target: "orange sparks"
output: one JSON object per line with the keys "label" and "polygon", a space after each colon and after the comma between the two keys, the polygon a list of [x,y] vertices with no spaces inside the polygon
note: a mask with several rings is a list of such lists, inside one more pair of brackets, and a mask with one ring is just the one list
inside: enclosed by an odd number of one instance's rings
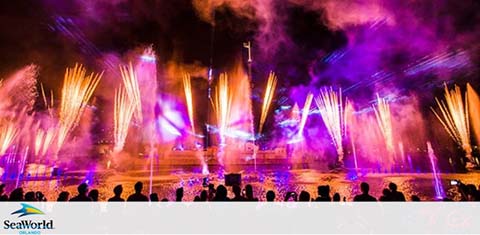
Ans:
{"label": "orange sparks", "polygon": [[99,74],[92,73],[87,76],[86,71],[82,65],[77,64],[72,68],[67,68],[65,73],[60,106],[59,111],[59,124],[57,136],[57,154],[60,150],[71,131],[77,126],[88,102],[97,86],[98,85],[103,73]]}
{"label": "orange sparks", "polygon": [[433,108],[431,108],[434,114],[444,127],[447,132],[454,141],[463,148],[466,153],[466,156],[471,162],[473,159],[471,155],[472,149],[470,143],[470,134],[468,112],[468,108],[467,95],[464,101],[459,87],[455,85],[454,89],[448,91],[448,87],[445,84],[445,101],[439,101],[436,97],[436,102],[440,110],[440,114],[436,112]]}
{"label": "orange sparks", "polygon": [[134,101],[130,99],[128,93],[123,87],[115,91],[115,96],[114,119],[114,137],[115,141],[114,152],[117,153],[123,150],[123,149],[128,132],[130,124],[136,105]]}
{"label": "orange sparks", "polygon": [[184,90],[186,102],[188,114],[192,130],[192,133],[195,134],[194,118],[193,101],[192,87],[191,82],[191,78],[189,74],[187,73],[185,73],[183,77],[183,80]]}
{"label": "orange sparks", "polygon": [[274,72],[270,72],[268,79],[267,85],[265,91],[262,107],[261,118],[260,116],[259,132],[261,135],[263,128],[264,124],[266,120],[267,115],[273,99],[273,95],[274,95],[277,83],[277,78]]}

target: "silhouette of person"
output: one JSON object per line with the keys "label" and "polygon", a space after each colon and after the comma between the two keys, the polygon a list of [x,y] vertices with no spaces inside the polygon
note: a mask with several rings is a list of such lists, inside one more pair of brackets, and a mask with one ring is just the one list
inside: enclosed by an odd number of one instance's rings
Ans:
{"label": "silhouette of person", "polygon": [[198,196],[195,196],[193,201],[195,202],[199,202],[200,200],[200,196],[196,195]]}
{"label": "silhouette of person", "polygon": [[98,201],[99,195],[99,191],[96,189],[91,190],[88,194],[88,198],[89,196],[94,202]]}
{"label": "silhouette of person", "polygon": [[37,201],[35,194],[35,192],[31,191],[30,191],[26,193],[25,196],[24,201],[27,201],[32,202]]}
{"label": "silhouette of person", "polygon": [[274,191],[270,190],[266,193],[266,198],[267,202],[274,202],[275,200],[275,195]]}
{"label": "silhouette of person", "polygon": [[476,189],[475,185],[471,184],[467,184],[469,185],[466,185],[467,191],[466,190],[467,200],[470,201],[480,201],[480,192]]}
{"label": "silhouette of person", "polygon": [[159,200],[158,194],[157,193],[154,193],[150,194],[150,201],[153,202],[158,202]]}
{"label": "silhouette of person", "polygon": [[179,187],[181,188],[177,188],[176,193],[176,200],[177,202],[181,202],[183,199],[184,194],[184,190],[183,187]]}
{"label": "silhouette of person", "polygon": [[216,190],[215,197],[214,196],[213,201],[230,201],[230,200],[227,196],[227,190],[224,185],[219,185]]}
{"label": "silhouette of person", "polygon": [[309,193],[305,191],[301,191],[300,195],[299,196],[299,201],[302,202],[309,202],[311,198],[310,199],[310,195]]}
{"label": "silhouette of person", "polygon": [[69,200],[74,202],[77,201],[92,201],[92,199],[91,198],[87,196],[88,190],[88,185],[86,183],[82,183],[77,187],[78,195],[74,197],[71,199]]}
{"label": "silhouette of person", "polygon": [[62,191],[59,195],[57,199],[57,201],[62,202],[67,202],[69,199],[69,194],[70,196],[69,192],[65,191]]}
{"label": "silhouette of person", "polygon": [[202,192],[200,194],[200,201],[207,201],[208,197],[208,192],[206,190],[202,190]]}
{"label": "silhouette of person", "polygon": [[23,188],[17,188],[13,190],[10,194],[9,201],[23,201],[24,199],[24,195]]}
{"label": "silhouette of person", "polygon": [[401,192],[397,191],[397,185],[395,183],[391,182],[388,186],[391,192],[391,201],[406,201],[404,194]]}
{"label": "silhouette of person", "polygon": [[116,186],[115,186],[113,190],[114,194],[114,197],[113,197],[107,200],[110,202],[123,202],[126,200],[122,198],[121,195],[123,191],[123,189],[122,185],[118,185]]}
{"label": "silhouette of person", "polygon": [[416,202],[420,202],[421,201],[419,197],[416,195],[412,195],[411,197],[411,201]]}
{"label": "silhouette of person", "polygon": [[131,195],[127,198],[127,201],[149,201],[148,197],[146,195],[142,194],[143,187],[143,183],[142,182],[138,182],[134,185],[135,193]]}
{"label": "silhouette of person", "polygon": [[384,190],[383,188],[382,195],[379,199],[379,201],[392,201],[392,195],[391,191],[387,188],[385,188]]}
{"label": "silhouette of person", "polygon": [[163,202],[167,202],[170,201],[166,198],[164,198],[160,201]]}
{"label": "silhouette of person", "polygon": [[377,201],[376,198],[370,195],[369,194],[369,187],[368,183],[364,182],[363,181],[360,185],[361,190],[362,194],[357,195],[354,197],[354,201]]}
{"label": "silhouette of person", "polygon": [[8,197],[6,193],[5,194],[5,189],[6,185],[4,184],[0,184],[0,201],[8,201]]}
{"label": "silhouette of person", "polygon": [[330,196],[330,187],[328,185],[324,185],[322,186],[318,186],[317,190],[319,195],[316,199],[315,201],[330,201],[332,200]]}
{"label": "silhouette of person", "polygon": [[38,191],[37,190],[36,195],[37,201],[47,201],[47,200],[42,192]]}
{"label": "silhouette of person", "polygon": [[340,202],[340,200],[341,198],[339,193],[335,193],[333,196],[333,201],[336,202]]}
{"label": "silhouette of person", "polygon": [[245,188],[246,194],[246,201],[258,201],[258,198],[255,198],[253,194],[253,187],[249,184],[247,184]]}
{"label": "silhouette of person", "polygon": [[298,196],[296,192],[290,191],[291,192],[287,192],[285,195],[285,197],[284,201],[290,201],[291,198],[293,201],[297,201],[298,200]]}
{"label": "silhouette of person", "polygon": [[214,186],[214,184],[209,184],[208,187],[208,201],[212,201],[213,200],[215,196],[216,190]]}
{"label": "silhouette of person", "polygon": [[234,198],[232,198],[232,201],[244,201],[247,199],[245,198],[241,195],[241,187],[235,184],[235,185],[232,186],[232,190],[234,194]]}

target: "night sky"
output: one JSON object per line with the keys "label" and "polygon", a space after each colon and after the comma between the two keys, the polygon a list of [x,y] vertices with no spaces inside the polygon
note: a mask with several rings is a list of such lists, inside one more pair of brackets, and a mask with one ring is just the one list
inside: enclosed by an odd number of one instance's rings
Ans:
{"label": "night sky", "polygon": [[[194,64],[205,68],[209,66],[211,58],[216,74],[225,71],[240,60],[245,62],[246,54],[241,44],[248,40],[253,42],[253,85],[262,86],[270,69],[277,73],[286,95],[295,93],[295,89],[316,88],[327,85],[343,87],[349,96],[370,100],[375,92],[405,94],[412,91],[418,94],[427,93],[425,100],[432,100],[432,95],[440,91],[444,81],[455,81],[460,84],[471,82],[478,88],[480,2],[474,0],[404,1],[312,1],[306,0],[262,1],[202,0],[148,1],[120,0],[104,1],[82,0],[0,1],[0,30],[0,77],[4,77],[26,64],[34,63],[40,66],[40,79],[47,87],[55,90],[59,87],[65,67],[78,62],[85,63],[90,70],[103,70],[105,66],[100,62],[110,55],[123,58],[131,51],[142,46],[154,45],[161,67],[171,61],[186,65]],[[436,58],[432,65],[421,61]],[[446,59],[437,59],[446,54]]]}

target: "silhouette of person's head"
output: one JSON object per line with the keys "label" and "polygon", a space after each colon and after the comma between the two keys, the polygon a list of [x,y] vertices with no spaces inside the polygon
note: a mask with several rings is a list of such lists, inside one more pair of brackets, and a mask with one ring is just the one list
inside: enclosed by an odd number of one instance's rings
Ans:
{"label": "silhouette of person's head", "polygon": [[69,192],[66,191],[62,191],[59,195],[57,199],[57,201],[68,201],[69,199]]}
{"label": "silhouette of person's head", "polygon": [[159,200],[159,198],[157,193],[153,193],[151,194],[150,195],[150,201],[155,202],[153,201],[158,202]]}
{"label": "silhouette of person's head", "polygon": [[208,190],[211,192],[215,192],[215,188],[214,184],[210,183],[208,186]]}
{"label": "silhouette of person's head", "polygon": [[330,196],[329,193],[330,195],[330,187],[327,185],[321,185],[323,186],[318,186],[317,191],[318,189],[318,193],[321,197],[325,197],[326,198]]}
{"label": "silhouette of person's head", "polygon": [[227,198],[227,190],[225,186],[221,185],[219,185],[218,187],[217,185],[216,194],[216,199],[219,200],[226,200]]}
{"label": "silhouette of person's head", "polygon": [[333,201],[338,202],[339,202],[341,198],[340,199],[340,194],[339,193],[335,193],[333,196]]}
{"label": "silhouette of person's head", "polygon": [[166,198],[164,198],[160,201],[163,202],[167,202],[170,201]]}
{"label": "silhouette of person's head", "polygon": [[6,186],[5,184],[0,184],[0,196],[4,194],[5,191],[4,190]]}
{"label": "silhouette of person's head", "polygon": [[208,192],[206,190],[202,190],[200,194],[200,201],[207,201],[208,196]]}
{"label": "silhouette of person's head", "polygon": [[269,202],[273,202],[275,199],[275,193],[271,190],[267,192],[266,195],[266,200]]}
{"label": "silhouette of person's head", "polygon": [[43,193],[39,191],[37,191],[36,194],[36,199],[39,201],[46,201],[46,199]]}
{"label": "silhouette of person's head", "polygon": [[176,193],[176,201],[182,201],[184,195],[184,191],[183,187],[179,187],[181,188],[177,188]]}
{"label": "silhouette of person's head", "polygon": [[77,188],[77,192],[78,190],[79,195],[86,195],[88,191],[88,185],[85,183],[80,184]]}
{"label": "silhouette of person's head", "polygon": [[240,197],[241,195],[241,187],[235,184],[235,185],[232,186],[232,190],[235,196],[236,197]]}
{"label": "silhouette of person's head", "polygon": [[138,194],[142,192],[143,188],[143,183],[139,181],[140,182],[135,183],[134,187],[135,191],[135,193],[139,193]]}
{"label": "silhouette of person's head", "polygon": [[98,201],[99,195],[99,191],[96,189],[94,189],[90,191],[88,195],[88,198],[89,196],[92,200],[93,201]]}
{"label": "silhouette of person's head", "polygon": [[369,184],[365,182],[363,182],[360,184],[361,192],[364,194],[368,194],[369,192]]}
{"label": "silhouette of person's head", "polygon": [[24,193],[23,188],[17,188],[13,190],[10,194],[9,200],[12,201],[23,201],[24,199]]}
{"label": "silhouette of person's head", "polygon": [[26,193],[25,196],[25,201],[37,201],[35,196],[35,192],[31,191],[30,191]]}
{"label": "silhouette of person's head", "polygon": [[391,182],[392,183],[389,183],[388,187],[391,191],[392,192],[396,192],[397,190],[397,185],[395,183]]}
{"label": "silhouette of person's head", "polygon": [[299,201],[303,202],[307,202],[310,201],[310,195],[309,193],[305,191],[301,191],[300,195],[299,196]]}
{"label": "silhouette of person's head", "polygon": [[123,191],[123,189],[122,185],[118,185],[114,187],[113,191],[115,196],[120,197]]}
{"label": "silhouette of person's head", "polygon": [[411,201],[421,201],[419,197],[416,195],[412,195],[411,197]]}
{"label": "silhouette of person's head", "polygon": [[252,199],[253,197],[253,187],[249,184],[247,184],[245,188],[246,197],[249,199]]}
{"label": "silhouette of person's head", "polygon": [[388,188],[384,188],[386,189],[383,189],[382,194],[384,197],[389,197],[391,193],[391,192]]}

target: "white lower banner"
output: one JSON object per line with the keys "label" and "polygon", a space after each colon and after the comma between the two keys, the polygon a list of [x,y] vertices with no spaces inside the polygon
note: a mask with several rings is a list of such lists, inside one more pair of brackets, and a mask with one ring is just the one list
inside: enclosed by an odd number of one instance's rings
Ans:
{"label": "white lower banner", "polygon": [[323,203],[319,202],[299,203],[290,202],[260,203],[242,202],[236,203],[190,202],[186,203],[166,202],[144,203],[90,203],[70,202],[66,203],[46,202],[39,203],[19,202],[0,203],[0,234],[194,234],[233,234],[277,234],[294,233],[298,234],[339,233],[424,233],[428,234],[437,233],[480,233],[480,224],[478,220],[480,209],[480,203],[447,202],[397,203]]}

